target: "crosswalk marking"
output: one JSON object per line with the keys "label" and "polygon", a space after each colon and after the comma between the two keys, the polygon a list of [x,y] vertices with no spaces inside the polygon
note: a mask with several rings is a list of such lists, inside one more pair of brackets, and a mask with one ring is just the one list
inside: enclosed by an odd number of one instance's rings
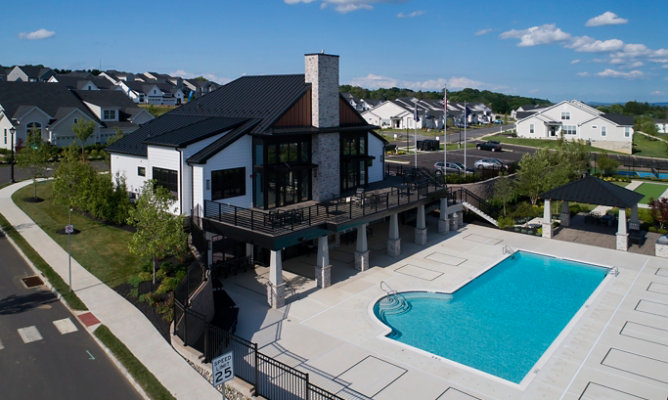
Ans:
{"label": "crosswalk marking", "polygon": [[0,341],[0,350],[4,349],[4,347],[1,340]]}
{"label": "crosswalk marking", "polygon": [[70,318],[66,318],[59,320],[53,321],[53,323],[58,330],[62,335],[69,333],[75,332],[78,330],[74,323],[72,322]]}
{"label": "crosswalk marking", "polygon": [[42,340],[42,336],[35,326],[28,326],[30,327],[19,328],[18,331],[19,334],[24,343],[30,343],[36,341]]}

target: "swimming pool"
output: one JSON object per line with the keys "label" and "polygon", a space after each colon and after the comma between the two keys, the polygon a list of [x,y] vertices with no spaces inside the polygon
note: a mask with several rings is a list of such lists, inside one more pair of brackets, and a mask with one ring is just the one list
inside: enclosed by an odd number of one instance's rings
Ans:
{"label": "swimming pool", "polygon": [[386,337],[519,384],[605,277],[607,268],[520,251],[510,256],[452,294],[420,291],[399,293],[395,299],[388,295],[376,302],[373,308],[375,316],[393,330]]}

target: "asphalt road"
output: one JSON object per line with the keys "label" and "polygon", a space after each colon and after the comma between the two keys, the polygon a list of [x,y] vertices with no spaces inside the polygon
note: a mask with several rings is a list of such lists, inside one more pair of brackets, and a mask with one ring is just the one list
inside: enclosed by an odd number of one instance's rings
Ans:
{"label": "asphalt road", "polygon": [[78,321],[52,293],[43,286],[28,289],[20,279],[34,274],[4,236],[0,234],[0,374],[2,385],[1,399],[142,399],[139,395]]}

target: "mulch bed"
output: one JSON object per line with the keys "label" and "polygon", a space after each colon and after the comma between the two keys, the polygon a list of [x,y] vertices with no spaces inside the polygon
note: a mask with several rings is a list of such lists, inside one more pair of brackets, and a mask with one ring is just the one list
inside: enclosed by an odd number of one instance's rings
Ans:
{"label": "mulch bed", "polygon": [[[125,283],[114,288],[114,290],[130,302],[146,316],[146,317],[154,326],[167,342],[170,342],[170,323],[166,321],[155,311],[151,305],[145,302],[141,302],[138,297],[136,298],[130,294],[132,287],[129,283]],[[158,288],[159,282],[152,288],[151,282],[142,282],[139,286],[139,294],[147,293]]]}

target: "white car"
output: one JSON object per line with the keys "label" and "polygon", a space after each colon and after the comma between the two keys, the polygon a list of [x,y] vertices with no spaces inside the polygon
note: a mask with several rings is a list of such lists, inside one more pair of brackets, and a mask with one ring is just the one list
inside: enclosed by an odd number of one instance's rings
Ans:
{"label": "white car", "polygon": [[[462,163],[452,162],[446,162],[446,166],[445,169],[446,173],[456,173],[460,174],[465,173],[471,173],[471,171],[468,171]],[[436,173],[442,173],[444,168],[443,167],[444,162],[435,162],[434,167]]]}

